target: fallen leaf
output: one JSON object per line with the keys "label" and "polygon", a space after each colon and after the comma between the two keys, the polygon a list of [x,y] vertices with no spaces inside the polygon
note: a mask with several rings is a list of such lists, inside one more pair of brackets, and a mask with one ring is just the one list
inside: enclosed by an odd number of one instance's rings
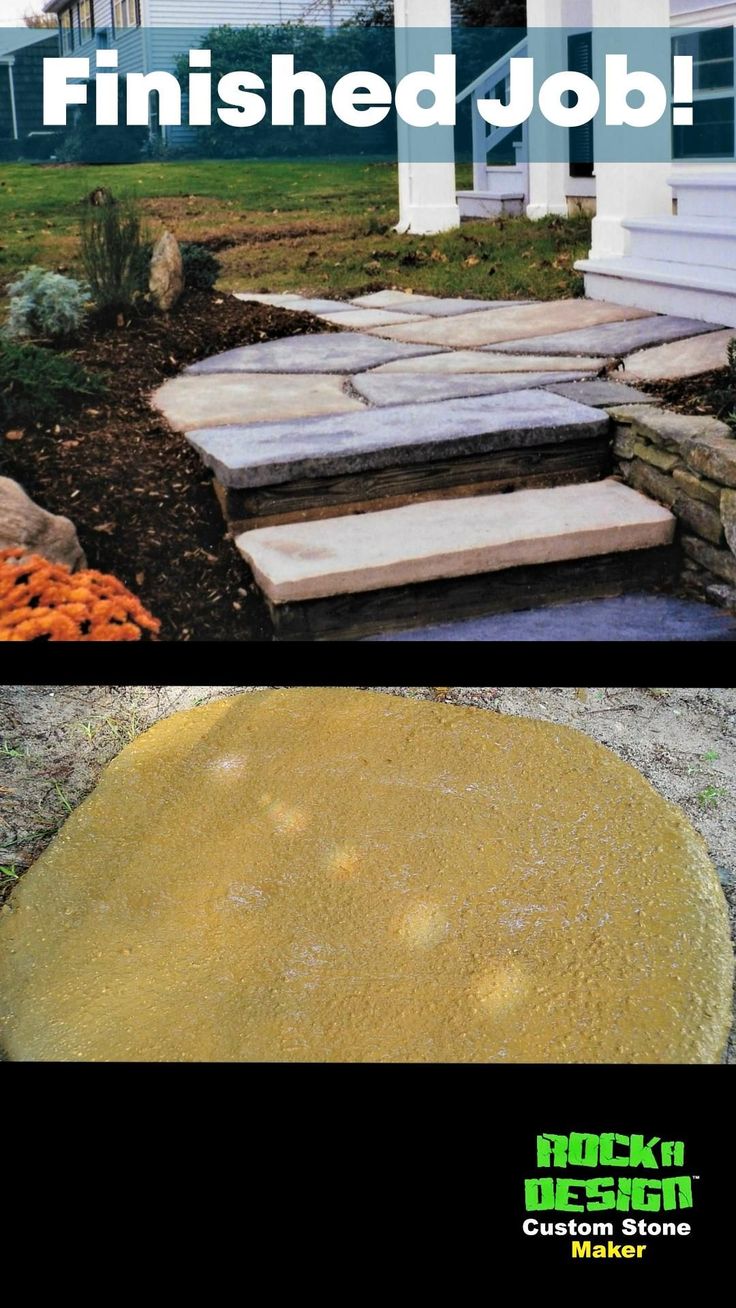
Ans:
{"label": "fallen leaf", "polygon": [[25,431],[21,429],[15,429],[5,432],[5,440],[16,441],[20,440],[25,436]]}
{"label": "fallen leaf", "polygon": [[476,256],[470,256],[463,261],[463,267],[471,268],[476,266],[482,261]]}
{"label": "fallen leaf", "polygon": [[135,581],[138,586],[143,586],[145,579],[145,573],[142,571],[135,573]]}

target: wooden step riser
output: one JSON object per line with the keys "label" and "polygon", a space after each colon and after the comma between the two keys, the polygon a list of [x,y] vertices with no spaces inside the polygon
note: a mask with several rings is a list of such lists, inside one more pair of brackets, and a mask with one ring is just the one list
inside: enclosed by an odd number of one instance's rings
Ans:
{"label": "wooden step riser", "polygon": [[672,590],[680,571],[681,557],[677,545],[598,556],[583,559],[509,569],[498,572],[284,605],[267,603],[277,640],[346,641],[393,631],[414,629],[458,620],[548,606],[563,602],[612,597],[642,590]]}
{"label": "wooden step riser", "polygon": [[613,468],[610,437],[604,436],[563,444],[507,450],[414,466],[408,465],[339,477],[308,480],[250,490],[237,490],[213,483],[223,514],[234,535],[261,527],[402,507],[408,504],[442,498],[457,498],[592,482],[609,476]]}

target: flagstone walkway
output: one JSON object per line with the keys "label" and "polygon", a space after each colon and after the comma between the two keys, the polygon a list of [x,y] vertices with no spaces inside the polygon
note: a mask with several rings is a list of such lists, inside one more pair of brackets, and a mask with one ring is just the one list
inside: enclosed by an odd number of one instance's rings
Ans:
{"label": "flagstone walkway", "polygon": [[[724,365],[732,332],[712,324],[583,299],[539,303],[443,299],[385,290],[350,301],[242,293],[238,297],[309,313],[345,330],[294,336],[236,349],[199,362],[159,389],[153,402],[214,471],[219,494],[239,548],[272,603],[343,593],[601,553],[585,524],[596,517],[597,535],[621,552],[665,545],[675,531],[671,514],[651,528],[651,501],[600,491],[609,408],[653,401],[635,387],[638,379],[682,377]],[[447,539],[426,548],[412,540],[425,501],[448,525]],[[513,496],[483,495],[483,487],[502,489],[497,466],[517,463],[507,475]],[[578,481],[577,496],[530,487]],[[371,534],[376,524],[392,558],[381,561]],[[558,483],[543,481],[544,467],[561,467]],[[439,515],[446,495],[467,497]],[[579,530],[567,522],[573,502],[581,523]],[[509,530],[516,520],[508,498],[521,513],[519,529]],[[537,524],[549,514],[549,530],[540,534]]]}

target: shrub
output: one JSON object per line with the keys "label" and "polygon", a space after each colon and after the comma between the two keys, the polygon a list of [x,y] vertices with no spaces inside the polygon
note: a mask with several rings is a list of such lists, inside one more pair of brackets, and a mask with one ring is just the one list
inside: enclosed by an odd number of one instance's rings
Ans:
{"label": "shrub", "polygon": [[85,209],[81,225],[81,255],[84,268],[97,309],[102,312],[125,311],[131,309],[140,293],[141,265],[145,240],[140,214],[136,205],[132,201],[114,202],[97,206],[89,206]]}
{"label": "shrub", "polygon": [[55,420],[69,407],[100,395],[104,389],[102,379],[87,372],[67,356],[33,345],[23,345],[0,338],[0,427],[31,422],[50,422]]}
{"label": "shrub", "polygon": [[210,290],[215,286],[222,266],[219,260],[204,246],[194,243],[184,243],[181,247],[181,252],[184,270],[185,286],[192,289]]}
{"label": "shrub", "polygon": [[117,578],[92,570],[85,570],[72,574],[66,565],[51,563],[37,555],[26,557],[22,548],[17,547],[0,551],[0,642],[41,641],[57,642],[68,641],[138,641],[147,633],[157,634],[161,625]]}
{"label": "shrub", "polygon": [[15,282],[9,286],[10,312],[4,333],[12,338],[33,336],[52,339],[68,337],[78,330],[82,323],[86,307],[90,300],[89,292],[80,282],[33,265]]}
{"label": "shrub", "polygon": [[58,160],[67,163],[108,164],[134,163],[141,160],[143,151],[149,137],[148,126],[127,126],[126,121],[126,101],[125,78],[120,76],[118,100],[118,126],[101,126],[96,123],[96,97],[97,85],[94,77],[87,85],[87,104],[75,108],[73,125],[56,151]]}

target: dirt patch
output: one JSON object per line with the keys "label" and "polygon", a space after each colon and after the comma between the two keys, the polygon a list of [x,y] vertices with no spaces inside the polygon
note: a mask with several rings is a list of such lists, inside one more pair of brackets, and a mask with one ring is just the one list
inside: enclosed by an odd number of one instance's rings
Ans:
{"label": "dirt patch", "polygon": [[[446,697],[453,702],[570,725],[586,733],[638,768],[663,796],[680,806],[703,836],[719,874],[729,906],[736,938],[736,691],[732,689],[524,688],[478,688],[449,689]],[[134,736],[168,714],[241,691],[254,691],[264,687],[209,686],[169,687],[29,687],[0,687],[0,864],[13,873],[0,876],[0,898],[8,897],[22,872],[39,856],[75,805],[92,789],[103,766]],[[432,698],[433,688],[371,688],[417,698]],[[727,1061],[736,1063],[736,1045],[732,1038]]]}
{"label": "dirt patch", "polygon": [[26,427],[21,439],[0,440],[0,473],[18,480],[45,509],[72,517],[91,567],[118,576],[162,622],[161,640],[270,640],[270,627],[261,602],[229,540],[207,471],[182,435],[173,433],[149,405],[150,392],[191,363],[227,349],[292,335],[333,329],[310,315],[285,311],[214,292],[188,291],[170,315],[137,316],[118,328],[106,329],[91,321],[71,356],[91,372],[105,375],[107,391],[101,402],[67,413],[54,427]]}

